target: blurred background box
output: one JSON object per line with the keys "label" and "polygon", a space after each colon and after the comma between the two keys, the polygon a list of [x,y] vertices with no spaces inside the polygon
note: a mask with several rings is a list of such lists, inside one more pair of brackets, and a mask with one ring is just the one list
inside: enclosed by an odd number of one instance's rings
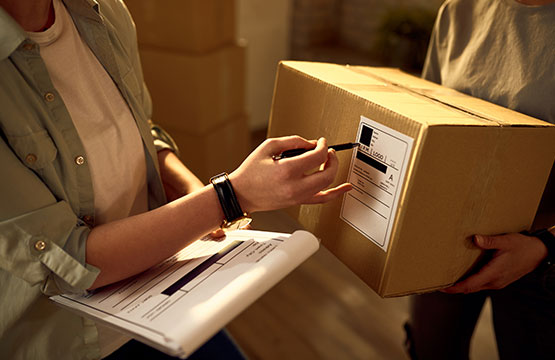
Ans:
{"label": "blurred background box", "polygon": [[131,13],[136,24],[139,44],[143,44],[187,52],[206,52],[225,45],[232,44],[235,39],[236,18],[235,13],[236,9],[235,0],[126,0],[125,2]]}
{"label": "blurred background box", "polygon": [[166,128],[186,131],[190,134],[203,134],[218,127],[231,118],[245,113],[245,44],[235,44],[219,48],[216,50],[198,55],[192,55],[185,53],[144,46],[139,47],[144,71],[144,77],[153,101],[153,121]]}
{"label": "blurred background box", "polygon": [[153,111],[152,120],[167,130],[179,146],[182,160],[203,182],[207,182],[210,177],[222,171],[232,171],[247,156],[250,145],[250,132],[245,104],[246,100],[246,42],[236,40],[236,1],[229,0],[125,0],[136,24],[139,47],[145,80],[153,101]]}
{"label": "blurred background box", "polygon": [[220,126],[202,134],[190,132],[182,128],[175,128],[171,126],[164,127],[171,135],[179,147],[181,158],[186,165],[205,183],[208,183],[209,178],[224,171],[229,173],[239,166],[244,159],[248,155],[250,148],[250,134],[248,131],[248,116],[242,115],[227,120]]}

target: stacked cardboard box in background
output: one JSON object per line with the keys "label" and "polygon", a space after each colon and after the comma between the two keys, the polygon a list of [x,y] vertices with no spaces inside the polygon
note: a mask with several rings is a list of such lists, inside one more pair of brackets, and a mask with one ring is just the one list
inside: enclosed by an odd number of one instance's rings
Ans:
{"label": "stacked cardboard box in background", "polygon": [[235,0],[171,0],[163,1],[125,0],[136,24],[139,46],[145,80],[153,101],[153,120],[169,132],[179,146],[182,160],[203,182],[207,182],[209,177],[223,171],[233,171],[247,155],[249,148],[249,128],[245,108],[246,46],[235,39]]}

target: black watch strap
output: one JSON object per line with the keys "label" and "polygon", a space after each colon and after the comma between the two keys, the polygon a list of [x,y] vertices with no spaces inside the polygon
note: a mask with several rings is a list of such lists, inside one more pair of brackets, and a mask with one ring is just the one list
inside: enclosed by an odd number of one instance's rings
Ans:
{"label": "black watch strap", "polygon": [[542,241],[547,248],[548,252],[547,258],[544,260],[549,264],[555,264],[555,236],[547,229],[541,229],[528,234],[532,236],[536,237]]}
{"label": "black watch strap", "polygon": [[229,182],[228,174],[224,172],[211,178],[210,180],[216,192],[224,214],[225,219],[228,224],[233,222],[238,219],[239,219],[244,217],[248,215],[242,211],[235,193],[230,181]]}

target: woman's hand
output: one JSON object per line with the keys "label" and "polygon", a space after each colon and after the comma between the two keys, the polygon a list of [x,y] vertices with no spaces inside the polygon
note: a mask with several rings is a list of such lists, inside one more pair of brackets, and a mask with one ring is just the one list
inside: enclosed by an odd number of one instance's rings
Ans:
{"label": "woman's hand", "polygon": [[[352,188],[351,184],[345,183],[331,189],[325,190],[334,180],[338,167],[338,161],[334,150],[328,150],[326,141],[323,137],[317,141],[308,141],[296,135],[266,140],[246,158],[240,167],[229,175],[230,180],[238,197],[242,210],[249,212],[274,210],[300,204],[311,204],[327,202],[341,195]],[[273,161],[272,156],[293,148],[300,148],[313,149],[301,155]]]}

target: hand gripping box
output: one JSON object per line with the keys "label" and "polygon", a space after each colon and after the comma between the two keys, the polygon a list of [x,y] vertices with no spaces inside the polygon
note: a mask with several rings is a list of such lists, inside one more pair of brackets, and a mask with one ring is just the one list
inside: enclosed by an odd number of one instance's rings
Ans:
{"label": "hand gripping box", "polygon": [[338,152],[339,170],[334,185],[349,180],[355,188],[342,198],[326,204],[302,206],[290,210],[302,225],[322,239],[323,244],[382,297],[397,296],[430,291],[448,286],[465,276],[481,258],[481,251],[472,244],[472,235],[517,232],[530,228],[555,158],[555,126],[390,68],[378,68],[290,61],[279,64],[268,135],[272,137],[297,134],[312,140],[323,136],[332,144],[356,141],[362,143],[357,150]]}

